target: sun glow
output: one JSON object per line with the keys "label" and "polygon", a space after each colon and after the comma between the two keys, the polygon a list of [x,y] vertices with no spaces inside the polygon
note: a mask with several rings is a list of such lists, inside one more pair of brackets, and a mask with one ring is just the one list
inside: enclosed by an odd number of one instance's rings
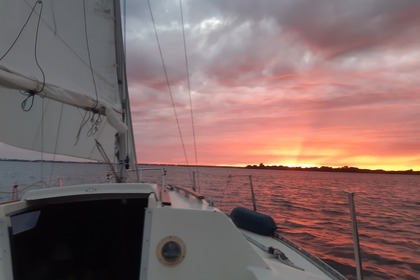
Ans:
{"label": "sun glow", "polygon": [[284,162],[280,163],[269,163],[265,165],[281,166],[279,165],[290,167],[300,167],[304,168],[313,167],[320,167],[319,165],[315,164],[301,163],[287,162]]}

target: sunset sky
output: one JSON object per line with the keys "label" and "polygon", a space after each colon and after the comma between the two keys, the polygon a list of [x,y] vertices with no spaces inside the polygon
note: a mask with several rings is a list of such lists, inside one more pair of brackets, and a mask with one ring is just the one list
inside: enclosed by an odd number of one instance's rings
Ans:
{"label": "sunset sky", "polygon": [[[226,1],[183,0],[184,24],[197,149],[198,165],[245,165],[249,164],[317,166],[356,166],[362,168],[394,170],[420,169],[420,1],[370,0],[341,1],[337,0],[276,0],[256,1],[252,0]],[[127,6],[127,45],[129,80],[138,158],[138,162],[186,164],[185,158],[164,73],[147,1],[128,1]],[[189,162],[195,164],[191,117],[179,1],[150,1]]]}
{"label": "sunset sky", "polygon": [[[301,166],[353,166],[361,168],[393,170],[420,169],[420,0],[182,0],[191,97],[196,142],[197,162],[195,158],[191,113],[179,0],[151,0],[151,6],[172,93],[174,109],[165,76],[147,0],[127,0],[126,31],[128,76],[138,161],[142,163],[186,164],[174,110],[177,114],[189,164],[244,166],[250,164]],[[0,147],[0,157],[7,157],[6,149]]]}

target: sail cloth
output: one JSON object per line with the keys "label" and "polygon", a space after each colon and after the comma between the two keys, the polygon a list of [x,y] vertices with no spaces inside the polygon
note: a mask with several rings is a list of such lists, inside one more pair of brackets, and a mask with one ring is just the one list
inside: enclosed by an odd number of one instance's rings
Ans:
{"label": "sail cloth", "polygon": [[[81,0],[63,1],[45,0],[41,1],[29,0],[2,0],[0,12],[0,141],[15,146],[33,150],[98,160],[104,159],[96,149],[95,138],[101,143],[109,158],[114,158],[114,142],[116,132],[124,133],[127,129],[122,120],[123,113],[118,72],[118,64],[116,51],[117,45],[115,5],[114,0]],[[26,103],[23,110],[20,104],[26,99]],[[27,91],[37,94],[28,97]]]}

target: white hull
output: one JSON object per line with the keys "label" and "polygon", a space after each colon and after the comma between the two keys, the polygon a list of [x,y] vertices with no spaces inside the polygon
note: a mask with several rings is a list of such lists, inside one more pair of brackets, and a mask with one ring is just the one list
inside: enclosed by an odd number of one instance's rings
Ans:
{"label": "white hull", "polygon": [[[155,185],[142,183],[124,184],[85,185],[29,191],[21,200],[0,205],[0,280],[115,279],[133,280],[192,279],[208,280],[311,279],[345,279],[320,261],[274,236],[264,236],[239,229],[230,217],[205,201],[204,197],[188,190],[178,188],[162,189]],[[121,5],[120,0],[74,1],[26,1],[8,0],[2,2],[0,13],[0,51],[0,141],[17,147],[37,151],[103,161],[111,166],[116,182],[126,182],[128,168],[135,169],[137,165],[125,67]],[[114,169],[113,160],[118,166],[118,170]]]}
{"label": "white hull", "polygon": [[[238,229],[228,216],[213,206],[209,205],[204,198],[191,191],[175,188],[162,190],[158,186],[150,184],[124,184],[85,185],[69,187],[45,189],[28,192],[22,200],[0,205],[0,280],[27,279],[210,279],[345,279],[341,275],[312,256],[306,256],[304,252],[273,236],[264,236],[244,230]],[[254,244],[277,248],[283,252],[293,264],[284,263]],[[174,253],[173,243],[179,253],[179,258]],[[163,252],[169,248],[167,256]]]}

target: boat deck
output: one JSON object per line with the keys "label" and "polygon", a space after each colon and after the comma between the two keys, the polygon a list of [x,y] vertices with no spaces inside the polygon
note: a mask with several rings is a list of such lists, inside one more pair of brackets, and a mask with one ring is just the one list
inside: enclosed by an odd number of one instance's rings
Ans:
{"label": "boat deck", "polygon": [[[344,280],[338,273],[334,274],[323,266],[322,262],[278,235],[266,236],[238,228],[230,218],[205,199],[203,195],[189,189],[171,185],[164,189],[153,184],[135,183],[133,184],[98,184],[36,190],[28,192],[21,201],[0,205],[0,279],[30,279],[34,275],[41,275],[45,279],[64,277],[88,272],[106,277],[101,279],[151,280],[158,279],[197,279],[208,280],[219,279],[264,280],[271,279],[284,280],[301,279],[314,280],[325,279]],[[44,271],[42,267],[55,267]],[[56,273],[52,275],[44,273]]]}

